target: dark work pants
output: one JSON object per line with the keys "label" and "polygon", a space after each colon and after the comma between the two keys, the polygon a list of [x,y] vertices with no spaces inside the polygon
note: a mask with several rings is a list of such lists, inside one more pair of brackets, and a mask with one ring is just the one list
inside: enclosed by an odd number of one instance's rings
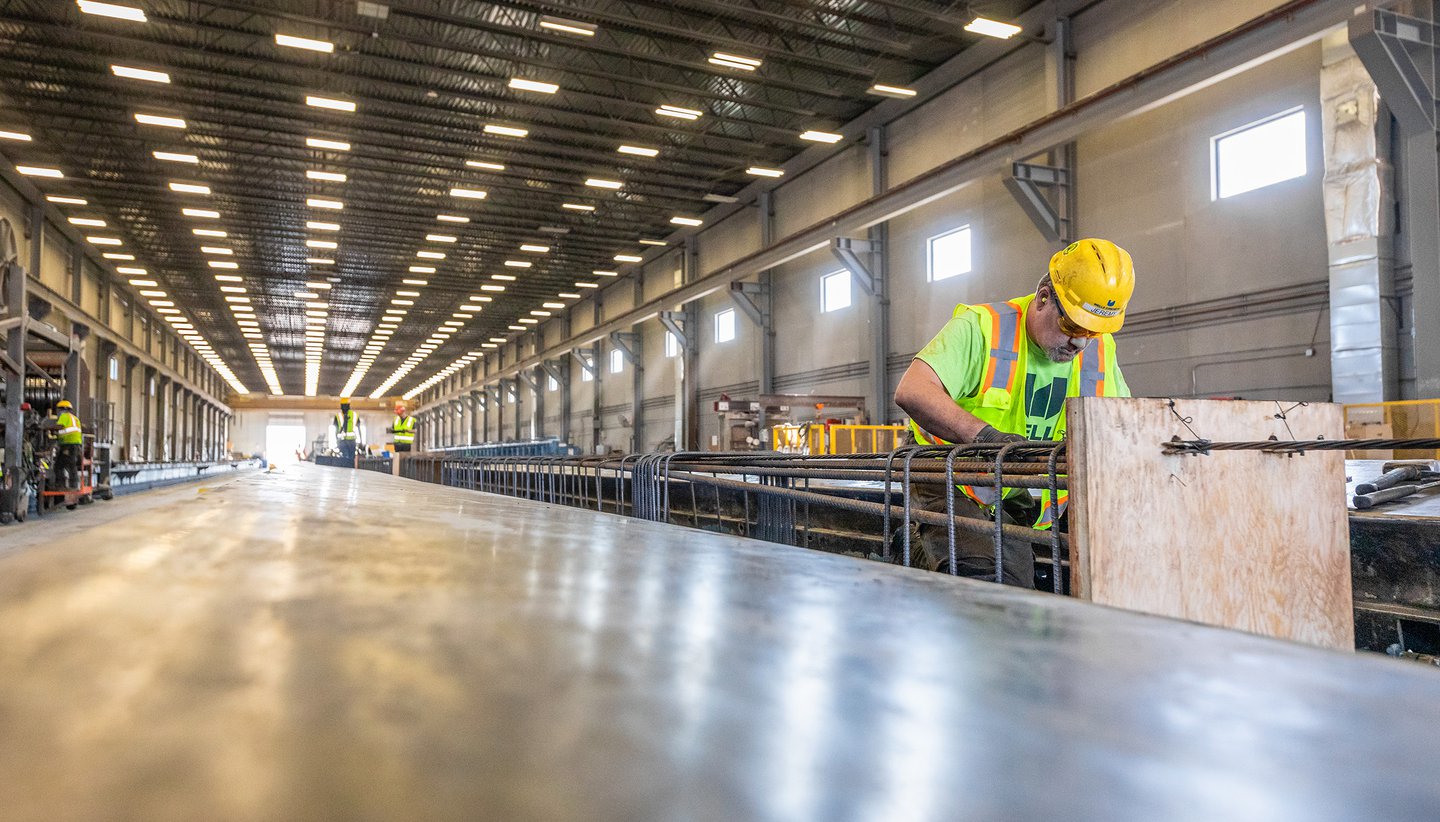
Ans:
{"label": "dark work pants", "polygon": [[[991,581],[995,580],[995,559],[993,527],[982,534],[957,527],[955,531],[955,550],[958,575]],[[949,550],[948,527],[941,525],[918,524],[912,539],[911,565],[932,570],[949,570]],[[1031,543],[1006,536],[1002,543],[1002,575],[1004,584],[1025,588],[1034,588],[1034,550]],[[1039,502],[1027,493],[1019,493],[1003,502],[1003,522],[1031,527],[1035,522],[1040,510]],[[946,504],[943,485],[915,485],[912,494],[912,507],[945,514]],[[958,516],[984,521],[993,526],[992,514],[956,489],[953,512]]]}
{"label": "dark work pants", "polygon": [[412,451],[412,444],[408,443],[394,443],[394,449],[396,453],[406,453]]}
{"label": "dark work pants", "polygon": [[57,449],[56,472],[60,488],[75,489],[80,486],[80,471],[82,444],[59,444]]}
{"label": "dark work pants", "polygon": [[356,454],[356,440],[340,440],[337,443],[341,458],[353,462]]}

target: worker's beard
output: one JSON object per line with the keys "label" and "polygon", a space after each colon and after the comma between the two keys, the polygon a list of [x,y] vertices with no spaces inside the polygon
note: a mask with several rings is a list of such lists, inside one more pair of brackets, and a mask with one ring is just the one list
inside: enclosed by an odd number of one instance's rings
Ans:
{"label": "worker's beard", "polygon": [[1059,346],[1046,348],[1045,351],[1047,358],[1056,363],[1068,363],[1081,353],[1088,344],[1087,340],[1079,340],[1079,345],[1075,345],[1074,341],[1068,340]]}

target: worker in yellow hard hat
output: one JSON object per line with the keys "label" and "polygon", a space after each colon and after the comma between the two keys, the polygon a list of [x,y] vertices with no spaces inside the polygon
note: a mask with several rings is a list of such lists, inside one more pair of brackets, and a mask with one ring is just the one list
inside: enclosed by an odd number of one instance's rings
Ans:
{"label": "worker in yellow hard hat", "polygon": [[57,441],[57,451],[55,464],[57,477],[60,487],[70,489],[79,488],[82,456],[83,434],[80,420],[74,413],[72,403],[63,399],[56,403],[55,408],[58,413],[50,427]]}
{"label": "worker in yellow hard hat", "polygon": [[[1062,440],[1065,432],[1064,400],[1071,396],[1130,396],[1117,362],[1113,333],[1121,328],[1135,285],[1131,255],[1108,239],[1083,239],[1054,254],[1033,294],[988,305],[958,305],[946,325],[915,357],[897,388],[895,403],[909,415],[910,435],[917,444]],[[999,502],[1007,522],[1047,529],[1063,513],[1066,493],[1051,501],[1047,491],[1034,496],[1024,489],[1008,489],[998,496],[992,488],[958,486],[955,513],[990,520]],[[956,532],[957,573],[995,579],[993,537]],[[1003,582],[1023,587],[1034,587],[1034,556],[1030,543],[1007,539],[1003,552]],[[937,570],[949,564],[948,528],[921,526],[917,562]],[[943,490],[931,494],[921,489],[916,495],[924,509],[945,511]]]}
{"label": "worker in yellow hard hat", "polygon": [[340,411],[334,419],[337,446],[341,457],[353,464],[355,458],[358,435],[358,430],[356,414],[351,408],[351,401],[349,397],[341,397],[340,402]]}

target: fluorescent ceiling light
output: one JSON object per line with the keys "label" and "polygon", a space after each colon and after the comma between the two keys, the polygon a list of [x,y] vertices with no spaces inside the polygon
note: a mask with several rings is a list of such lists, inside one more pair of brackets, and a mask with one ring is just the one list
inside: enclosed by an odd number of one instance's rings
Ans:
{"label": "fluorescent ceiling light", "polygon": [[118,238],[99,236],[88,236],[87,241],[96,246],[117,246],[122,245],[122,241]]}
{"label": "fluorescent ceiling light", "polygon": [[307,288],[321,290],[328,290],[332,288],[332,284],[327,282],[320,281],[318,282],[306,282],[305,285]]}
{"label": "fluorescent ceiling light", "polygon": [[483,131],[488,134],[521,138],[527,137],[528,133],[528,129],[490,124],[484,126]]}
{"label": "fluorescent ceiling light", "polygon": [[204,209],[184,208],[181,213],[185,216],[210,219],[218,219],[222,215],[217,211]]}
{"label": "fluorescent ceiling light", "polygon": [[620,145],[617,150],[619,153],[652,158],[658,156],[659,150],[654,148],[626,145]]}
{"label": "fluorescent ceiling light", "polygon": [[306,139],[306,146],[313,148],[343,151],[349,151],[351,148],[351,144],[347,142],[312,137]]}
{"label": "fluorescent ceiling light", "polygon": [[307,257],[305,261],[309,264],[316,265],[331,265],[335,262],[332,258],[311,257]]}
{"label": "fluorescent ceiling light", "polygon": [[1001,39],[1008,39],[1021,32],[1023,27],[977,16],[972,22],[965,26],[965,30],[974,33]]}
{"label": "fluorescent ceiling light", "polygon": [[539,18],[538,23],[540,27],[553,31],[580,36],[591,37],[595,35],[597,28],[595,24],[546,15]]}
{"label": "fluorescent ceiling light", "polygon": [[226,232],[221,230],[203,229],[198,228],[192,229],[192,233],[198,236],[217,238],[223,238],[227,237]]}
{"label": "fluorescent ceiling light", "polygon": [[306,229],[325,231],[339,231],[341,226],[336,223],[317,221],[306,221]]}
{"label": "fluorescent ceiling light", "polygon": [[243,294],[247,293],[247,289],[242,286],[223,286],[218,289],[223,293]]}
{"label": "fluorescent ceiling light", "polygon": [[88,205],[88,201],[84,198],[72,197],[57,195],[47,195],[47,201],[58,204],[78,205],[83,206]]}
{"label": "fluorescent ceiling light", "polygon": [[208,195],[212,193],[209,186],[201,184],[175,182],[171,182],[168,187],[173,191],[181,193],[188,193]]}
{"label": "fluorescent ceiling light", "polygon": [[340,210],[344,208],[344,204],[340,201],[321,198],[307,198],[306,205],[310,207],[336,210]]}
{"label": "fluorescent ceiling light", "polygon": [[87,227],[106,227],[106,223],[103,219],[87,218],[72,217],[67,220],[72,224]]}
{"label": "fluorescent ceiling light", "polygon": [[233,250],[225,247],[203,246],[201,248],[202,253],[211,255],[224,256],[233,256]]}
{"label": "fluorescent ceiling light", "polygon": [[670,222],[673,224],[692,227],[702,225],[704,220],[697,218],[685,217],[681,216],[676,216],[671,218]]}
{"label": "fluorescent ceiling light", "polygon": [[436,269],[430,266],[413,265],[409,267],[408,271],[411,273],[424,273],[431,274],[435,273]]}
{"label": "fluorescent ceiling light", "polygon": [[306,246],[310,248],[331,249],[335,249],[339,247],[337,242],[311,239],[306,241]]}
{"label": "fluorescent ceiling light", "polygon": [[170,75],[166,72],[116,65],[111,65],[112,74],[120,77],[167,84],[171,82]]}
{"label": "fluorescent ceiling light", "polygon": [[621,262],[641,262],[643,258],[637,255],[620,254],[612,258],[616,261]]}
{"label": "fluorescent ceiling light", "polygon": [[[143,277],[148,273],[146,269],[138,267],[124,266],[115,268],[118,273]],[[147,281],[137,280],[131,280],[131,285],[139,285]]]}
{"label": "fluorescent ceiling light", "polygon": [[506,267],[519,268],[530,268],[534,265],[532,262],[520,260],[507,260],[503,263]]}
{"label": "fluorescent ceiling light", "polygon": [[129,254],[108,252],[101,255],[106,259],[118,261],[134,261],[135,259],[134,255]]}
{"label": "fluorescent ceiling light", "polygon": [[446,243],[452,243],[456,242],[457,238],[451,235],[427,234],[425,238],[428,241]]}
{"label": "fluorescent ceiling light", "polygon": [[762,61],[759,59],[719,52],[715,52],[709,57],[708,63],[749,71],[753,71],[762,65]]}
{"label": "fluorescent ceiling light", "polygon": [[513,275],[501,274],[495,274],[491,275],[491,280],[506,282],[511,282],[516,281],[517,278]]}
{"label": "fluorescent ceiling light", "polygon": [[445,214],[437,214],[436,219],[440,221],[458,223],[470,223],[470,218],[462,216]]}
{"label": "fluorescent ceiling light", "polygon": [[599,283],[578,281],[574,283],[576,288],[594,289],[599,287]]}
{"label": "fluorescent ceiling light", "polygon": [[497,292],[501,292],[505,291],[505,286],[488,284],[483,284],[479,287],[484,291]]}
{"label": "fluorescent ceiling light", "polygon": [[814,130],[811,130],[800,133],[799,137],[804,140],[823,143],[832,144],[837,142],[843,139],[843,135],[835,133]]}
{"label": "fluorescent ceiling light", "polygon": [[16,141],[29,142],[33,139],[29,134],[18,132],[4,130],[0,130],[0,139]]}
{"label": "fluorescent ceiling light", "polygon": [[669,105],[662,105],[654,111],[658,115],[687,120],[695,120],[702,116],[703,112],[699,110],[692,109]]}
{"label": "fluorescent ceiling light", "polygon": [[519,250],[536,253],[547,253],[550,251],[550,247],[545,245],[529,244],[522,244]]}
{"label": "fluorescent ceiling light", "polygon": [[650,246],[664,247],[669,244],[663,240],[645,239],[638,240],[639,244]]}
{"label": "fluorescent ceiling light", "polygon": [[529,312],[532,316],[541,317],[548,317],[552,316],[552,312],[544,310],[533,310]]}
{"label": "fluorescent ceiling light", "polygon": [[563,203],[562,208],[570,210],[585,212],[592,212],[595,210],[595,206],[575,203]]}
{"label": "fluorescent ceiling light", "polygon": [[18,165],[14,168],[22,175],[52,178],[63,178],[64,176],[61,170],[55,168],[24,165]]}
{"label": "fluorescent ceiling light", "polygon": [[757,166],[753,166],[747,169],[746,173],[756,176],[775,178],[783,176],[784,170],[780,169]]}
{"label": "fluorescent ceiling light", "polygon": [[546,302],[541,305],[546,308],[562,309],[566,307],[564,303],[556,302]]}
{"label": "fluorescent ceiling light", "polygon": [[[593,270],[592,274],[596,276],[611,277],[618,277],[618,272],[603,270]],[[631,258],[632,261],[637,258]]]}
{"label": "fluorescent ceiling light", "polygon": [[143,10],[128,6],[91,0],[77,0],[77,4],[83,13],[96,15],[137,22],[148,22]]}
{"label": "fluorescent ceiling light", "polygon": [[294,296],[298,299],[308,300],[317,298],[318,294],[311,292],[305,292],[295,292]]}
{"label": "fluorescent ceiling light", "polygon": [[346,174],[337,172],[332,172],[313,170],[307,170],[306,175],[308,179],[323,181],[338,182],[345,182],[347,178]]}
{"label": "fluorescent ceiling light", "polygon": [[548,94],[552,94],[557,92],[560,87],[556,84],[515,77],[508,82],[510,88]]}
{"label": "fluorescent ceiling light", "polygon": [[391,304],[398,305],[413,306],[414,304],[413,300],[399,299],[391,299]]}
{"label": "fluorescent ceiling light", "polygon": [[867,89],[867,93],[880,96],[886,96],[900,98],[909,98],[917,96],[917,91],[910,88],[878,83],[876,83]]}
{"label": "fluorescent ceiling light", "polygon": [[324,109],[347,112],[354,112],[356,109],[356,102],[350,101],[323,97],[312,95],[307,95],[305,99],[305,103],[310,106]]}
{"label": "fluorescent ceiling light", "polygon": [[452,196],[460,198],[479,199],[483,199],[487,196],[485,191],[481,190],[468,189],[464,188],[452,188],[449,193]]}
{"label": "fluorescent ceiling light", "polygon": [[424,286],[428,285],[428,280],[418,279],[410,279],[402,279],[403,284],[415,286]]}
{"label": "fluorescent ceiling light", "polygon": [[532,318],[527,317],[525,318],[519,318],[516,322],[523,323],[529,325],[537,324],[540,321]]}
{"label": "fluorescent ceiling light", "polygon": [[334,49],[333,43],[326,41],[277,33],[273,36],[277,45],[326,53],[333,53]]}
{"label": "fluorescent ceiling light", "polygon": [[599,178],[589,178],[584,182],[587,186],[611,190],[615,190],[619,189],[623,186],[623,182]]}
{"label": "fluorescent ceiling light", "polygon": [[470,167],[478,168],[495,171],[504,171],[506,167],[502,164],[487,161],[467,160],[465,164]]}
{"label": "fluorescent ceiling light", "polygon": [[159,151],[153,151],[152,155],[156,160],[194,164],[198,164],[199,161],[197,156],[193,154]]}
{"label": "fluorescent ceiling light", "polygon": [[214,280],[221,282],[242,282],[244,278],[234,275],[214,275]]}
{"label": "fluorescent ceiling light", "polygon": [[445,259],[445,254],[442,252],[423,250],[417,252],[417,257],[425,259],[431,259],[438,260]]}
{"label": "fluorescent ceiling light", "polygon": [[185,120],[178,117],[141,113],[134,113],[134,119],[141,124],[151,125],[171,128],[184,129],[187,127]]}
{"label": "fluorescent ceiling light", "polygon": [[238,269],[238,264],[232,261],[212,260],[207,262],[210,267],[220,269]]}

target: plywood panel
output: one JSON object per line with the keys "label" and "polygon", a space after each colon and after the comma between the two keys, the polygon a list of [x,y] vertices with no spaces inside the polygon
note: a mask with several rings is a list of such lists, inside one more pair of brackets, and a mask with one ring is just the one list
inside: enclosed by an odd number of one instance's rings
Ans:
{"label": "plywood panel", "polygon": [[1194,439],[1174,411],[1185,417],[1198,436],[1214,441],[1341,438],[1344,418],[1339,405],[1319,404],[1287,409],[1285,420],[1276,417],[1282,407],[1273,402],[1178,400],[1173,413],[1168,399],[1071,399],[1067,408],[1071,447],[1073,586],[1076,595],[1103,604],[1341,649],[1353,649],[1353,623],[1343,452],[1311,452],[1290,457],[1255,451],[1214,452],[1206,456],[1166,456],[1160,445],[1174,437]]}

